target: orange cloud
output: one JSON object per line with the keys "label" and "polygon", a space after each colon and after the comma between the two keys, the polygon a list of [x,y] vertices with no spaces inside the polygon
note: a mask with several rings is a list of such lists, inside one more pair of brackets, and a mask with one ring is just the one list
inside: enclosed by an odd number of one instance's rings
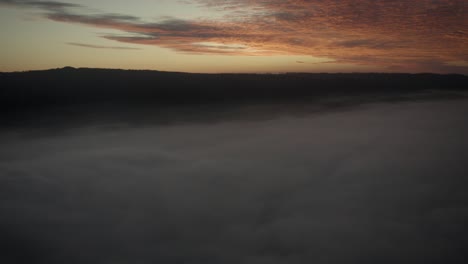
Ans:
{"label": "orange cloud", "polygon": [[[22,6],[27,6],[44,9],[47,19],[61,22],[82,24],[95,27],[119,30],[127,34],[123,36],[105,35],[104,38],[120,42],[159,46],[186,53],[245,55],[260,55],[283,54],[306,55],[333,59],[337,62],[382,66],[392,69],[431,71],[451,71],[468,73],[468,68],[464,62],[468,62],[468,6],[465,0],[421,0],[417,1],[397,0],[274,0],[270,1],[256,0],[200,0],[184,1],[201,7],[225,12],[225,17],[217,20],[191,20],[172,19],[156,22],[148,22],[132,16],[117,14],[88,14],[79,7],[56,2],[26,1],[0,1],[1,3],[10,5],[20,2]],[[207,46],[199,43],[212,43]]]}

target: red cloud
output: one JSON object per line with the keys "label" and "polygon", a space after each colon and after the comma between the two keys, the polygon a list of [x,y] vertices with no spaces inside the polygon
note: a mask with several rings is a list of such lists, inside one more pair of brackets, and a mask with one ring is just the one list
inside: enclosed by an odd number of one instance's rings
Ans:
{"label": "red cloud", "polygon": [[[436,71],[452,70],[468,72],[468,68],[464,66],[447,68],[451,61],[468,61],[468,6],[465,0],[421,0],[417,1],[397,0],[274,0],[270,1],[258,0],[193,0],[188,2],[208,8],[225,12],[225,17],[218,20],[201,20],[193,21],[174,19],[157,22],[145,22],[136,17],[116,14],[85,14],[80,8],[50,1],[50,6],[44,7],[36,1],[1,1],[10,5],[17,2],[45,10],[47,18],[55,21],[84,24],[95,27],[122,30],[128,36],[104,36],[105,38],[121,42],[160,46],[182,52],[210,54],[255,55],[285,54],[308,55],[333,59],[338,62],[386,66],[394,68],[405,67],[413,69]],[[213,45],[198,45],[207,42],[214,43]],[[245,48],[232,48],[235,44]]]}

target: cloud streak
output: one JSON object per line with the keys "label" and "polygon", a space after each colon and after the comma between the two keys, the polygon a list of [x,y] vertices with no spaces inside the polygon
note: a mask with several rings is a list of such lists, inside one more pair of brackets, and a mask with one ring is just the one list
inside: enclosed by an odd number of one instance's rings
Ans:
{"label": "cloud streak", "polygon": [[55,10],[67,8],[78,7],[82,7],[81,5],[69,3],[60,2],[52,1],[39,1],[19,0],[0,0],[0,5],[12,6],[23,7],[30,7],[43,9],[50,10]]}
{"label": "cloud streak", "polygon": [[91,48],[98,49],[107,49],[126,50],[141,50],[138,48],[131,47],[113,46],[108,46],[96,45],[81,43],[71,42],[66,43],[66,44],[79,47]]}
{"label": "cloud streak", "polygon": [[[308,1],[302,0],[266,1],[244,0],[221,1],[217,0],[201,0],[185,1],[185,3],[215,11],[221,11],[225,14],[223,18],[214,20],[194,20],[168,19],[160,21],[143,21],[137,17],[121,14],[106,13],[90,14],[78,5],[58,2],[28,1],[0,1],[0,4],[37,8],[45,11],[44,16],[53,21],[78,24],[107,29],[120,30],[128,35],[123,36],[103,35],[105,39],[134,44],[152,45],[172,49],[179,52],[201,54],[260,55],[306,55],[331,59],[339,63],[348,63],[414,70],[445,71],[449,65],[452,70],[468,72],[464,62],[468,61],[468,53],[466,49],[468,42],[468,8],[464,0],[433,0],[411,1],[364,0],[359,2],[348,0],[324,0]],[[196,44],[208,42],[215,44],[209,46]],[[456,65],[449,64],[454,61],[463,62]],[[227,48],[241,45],[243,48]]]}

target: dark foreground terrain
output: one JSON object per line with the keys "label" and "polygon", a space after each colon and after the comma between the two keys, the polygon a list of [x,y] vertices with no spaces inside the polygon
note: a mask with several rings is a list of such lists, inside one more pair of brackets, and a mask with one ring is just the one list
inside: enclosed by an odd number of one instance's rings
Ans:
{"label": "dark foreground terrain", "polygon": [[53,105],[88,104],[98,103],[167,105],[172,104],[182,104],[260,102],[278,102],[301,101],[326,96],[384,95],[397,95],[403,93],[423,91],[434,89],[447,91],[454,90],[467,90],[468,76],[460,75],[416,74],[380,74],[376,73],[336,74],[314,74],[300,73],[278,74],[196,74],[150,71],[93,69],[65,67],[61,69],[41,71],[6,73],[0,73],[1,95],[2,108],[16,107],[20,109],[46,107]]}
{"label": "dark foreground terrain", "polygon": [[0,148],[0,263],[76,263],[80,264],[149,263],[272,263],[467,263],[468,225],[468,116],[467,77],[461,75],[353,74],[219,75],[63,68],[58,70],[0,74],[1,107]]}
{"label": "dark foreground terrain", "polygon": [[[195,74],[171,72],[97,69],[64,67],[60,69],[40,71],[5,73],[0,73],[0,116],[4,120],[3,125],[21,122],[25,120],[43,122],[52,119],[62,118],[62,123],[72,118],[85,118],[101,116],[122,118],[135,122],[146,116],[143,112],[152,111],[151,116],[158,115],[157,119],[171,122],[181,119],[185,121],[199,120],[189,113],[200,112],[207,118],[216,119],[221,111],[226,118],[225,112],[236,115],[240,108],[261,106],[268,110],[251,114],[277,114],[278,110],[291,112],[298,108],[308,108],[314,110],[319,108],[346,107],[376,101],[394,101],[417,100],[428,98],[437,99],[460,97],[460,92],[468,90],[468,76],[460,75],[414,74],[381,74],[377,73],[321,74],[294,73],[284,74]],[[279,104],[289,106],[282,108],[275,107]]]}

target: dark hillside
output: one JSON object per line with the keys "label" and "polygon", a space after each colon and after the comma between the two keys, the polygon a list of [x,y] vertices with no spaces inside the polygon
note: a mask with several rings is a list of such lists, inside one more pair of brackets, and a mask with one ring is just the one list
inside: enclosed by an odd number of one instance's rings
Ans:
{"label": "dark hillside", "polygon": [[139,103],[161,104],[214,103],[249,101],[268,101],[301,100],[305,98],[328,95],[354,95],[411,92],[430,89],[445,90],[459,90],[468,88],[468,76],[459,75],[411,74],[305,74],[301,73],[283,74],[196,74],[150,71],[90,69],[76,69],[67,67],[62,69],[53,70],[10,73],[3,73],[0,80],[1,90],[1,102],[3,108],[18,107],[43,107],[53,105],[100,103],[104,102],[124,104]]}

